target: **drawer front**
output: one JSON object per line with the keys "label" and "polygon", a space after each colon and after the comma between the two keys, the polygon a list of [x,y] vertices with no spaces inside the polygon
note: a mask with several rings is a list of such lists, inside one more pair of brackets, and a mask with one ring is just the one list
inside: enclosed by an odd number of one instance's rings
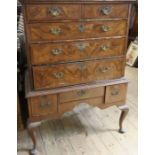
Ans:
{"label": "drawer front", "polygon": [[57,40],[76,39],[82,39],[87,38],[102,37],[119,36],[123,36],[127,34],[127,20],[120,20],[118,21],[102,21],[88,22],[80,23],[76,22],[66,23],[47,23],[33,24],[29,24],[29,33],[30,41],[34,42],[41,41],[53,41]]}
{"label": "drawer front", "polygon": [[103,80],[119,78],[123,76],[124,74],[124,66],[125,62],[123,57],[123,59],[107,60],[100,60],[83,62],[55,65],[51,66],[47,66],[41,67],[43,66],[37,67],[33,67],[34,87],[36,89],[54,88],[55,87],[67,86],[77,84],[88,82],[92,82],[98,80]]}
{"label": "drawer front", "polygon": [[76,61],[88,59],[98,58],[102,58],[114,56],[119,56],[124,55],[125,51],[125,46],[126,38],[119,38],[117,39],[100,39],[92,41],[75,42],[63,43],[57,43],[37,44],[31,44],[30,48],[31,50],[31,61],[33,65],[45,64],[49,64],[61,62]]}
{"label": "drawer front", "polygon": [[112,85],[110,86],[106,86],[106,91],[105,100],[105,104],[119,102],[125,103],[126,99],[127,91],[127,83],[123,83],[123,84]]}
{"label": "drawer front", "polygon": [[57,96],[55,95],[48,95],[46,96],[42,96],[34,97],[30,98],[30,106],[29,104],[31,111],[31,115],[34,116],[49,115],[57,113]]}
{"label": "drawer front", "polygon": [[77,100],[85,99],[90,98],[104,96],[104,87],[100,87],[96,88],[90,89],[85,89],[77,90],[69,92],[61,93],[59,94],[60,98],[60,101],[61,103],[66,102]]}
{"label": "drawer front", "polygon": [[58,109],[59,113],[63,113],[67,111],[71,110],[77,105],[81,103],[86,103],[93,106],[98,106],[104,104],[104,98],[103,97],[100,97],[96,98],[91,98],[83,100],[76,101],[64,103],[60,103],[58,106]]}
{"label": "drawer front", "polygon": [[81,16],[81,7],[80,5],[70,4],[52,4],[46,5],[42,4],[44,5],[27,5],[26,9],[27,11],[28,22],[29,21],[43,21],[56,20],[75,19],[79,19]]}
{"label": "drawer front", "polygon": [[103,19],[108,18],[127,18],[128,16],[129,7],[128,4],[114,4],[110,5],[112,4],[106,5],[108,4],[103,5],[99,4],[96,5],[92,4],[87,4],[86,6],[85,4],[84,11],[84,18],[90,18],[88,19],[92,18],[99,19],[105,18]]}

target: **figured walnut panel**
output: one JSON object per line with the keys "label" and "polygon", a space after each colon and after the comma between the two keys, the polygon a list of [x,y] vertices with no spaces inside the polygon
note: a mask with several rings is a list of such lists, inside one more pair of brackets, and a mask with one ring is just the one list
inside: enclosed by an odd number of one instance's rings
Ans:
{"label": "figured walnut panel", "polygon": [[[34,24],[30,24],[28,25],[29,33],[29,38],[31,42],[46,41],[64,40],[69,39],[82,39],[87,38],[102,37],[119,36],[123,36],[127,35],[127,20],[121,20],[117,21],[103,21],[85,22],[81,22],[59,23],[46,23]],[[104,29],[108,29],[107,31]]]}
{"label": "figured walnut panel", "polygon": [[100,39],[91,41],[75,42],[71,42],[63,43],[65,42],[60,43],[56,43],[36,44],[32,44],[30,45],[31,55],[31,62],[33,65],[58,63],[61,62],[76,61],[88,59],[100,58],[104,58],[114,56],[120,56],[125,54],[125,46],[126,38],[119,38],[115,39]]}
{"label": "figured walnut panel", "polygon": [[60,103],[67,102],[71,101],[84,99],[96,97],[104,96],[104,87],[96,87],[98,88],[86,89],[82,89],[68,92],[60,93],[59,95],[60,99]]}
{"label": "figured walnut panel", "polygon": [[124,84],[119,84],[108,86],[106,86],[105,100],[105,104],[113,103],[118,102],[124,102],[124,104],[126,100],[127,88],[127,83],[122,83]]}
{"label": "figured walnut panel", "polygon": [[66,86],[83,83],[96,81],[99,80],[115,79],[120,78],[125,75],[124,74],[124,68],[125,60],[123,59],[108,60],[98,60],[91,62],[93,61],[80,62],[76,63],[64,64],[49,66],[41,66],[33,67],[34,87],[36,89],[54,88],[57,87]]}
{"label": "figured walnut panel", "polygon": [[81,7],[80,5],[72,4],[50,4],[48,5],[27,5],[26,8],[27,13],[28,21],[45,21],[54,20],[71,19],[79,19],[81,16]]}
{"label": "figured walnut panel", "polygon": [[57,113],[57,96],[55,95],[49,95],[45,96],[39,96],[30,98],[29,108],[31,111],[31,116],[38,116],[42,115],[55,114]]}
{"label": "figured walnut panel", "polygon": [[99,19],[114,18],[126,18],[128,17],[129,5],[127,4],[119,4],[121,5],[115,4],[108,4],[110,5],[106,4],[88,4],[84,6],[84,18],[92,18],[96,19],[95,18]]}

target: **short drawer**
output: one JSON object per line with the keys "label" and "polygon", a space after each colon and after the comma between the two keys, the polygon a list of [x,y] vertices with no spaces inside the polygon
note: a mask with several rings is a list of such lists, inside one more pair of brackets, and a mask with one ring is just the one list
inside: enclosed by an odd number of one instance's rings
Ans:
{"label": "short drawer", "polygon": [[104,5],[100,4],[88,4],[84,5],[84,18],[89,18],[89,19],[91,18],[100,19],[104,18],[102,19],[111,18],[127,18],[128,16],[129,9],[129,5],[127,4],[102,4]]}
{"label": "short drawer", "polygon": [[96,98],[92,98],[81,100],[71,102],[61,103],[58,105],[58,109],[59,113],[63,113],[67,111],[71,110],[76,106],[81,103],[85,103],[90,105],[93,106],[99,106],[104,104],[104,97],[98,97]]}
{"label": "short drawer", "polygon": [[104,58],[114,56],[120,56],[125,54],[125,48],[126,38],[119,38],[115,39],[110,38],[112,39],[98,39],[91,41],[91,40],[79,42],[71,42],[63,43],[65,42],[57,43],[50,43],[36,44],[32,44],[30,45],[31,55],[31,63],[34,65],[45,64],[49,64],[63,62],[69,62],[82,60],[100,58]]}
{"label": "short drawer", "polygon": [[36,116],[49,115],[57,113],[57,96],[55,95],[48,95],[46,96],[42,96],[32,97],[28,100],[30,100],[29,105],[30,112],[32,116]]}
{"label": "short drawer", "polygon": [[97,87],[99,88],[85,89],[77,90],[69,92],[61,93],[59,94],[60,98],[60,101],[61,103],[66,102],[77,100],[85,99],[89,98],[98,97],[104,96],[104,87]]}
{"label": "short drawer", "polygon": [[101,60],[89,61],[72,63],[55,65],[47,66],[37,66],[33,67],[34,87],[35,89],[39,89],[52,88],[66,86],[82,83],[92,82],[94,81],[112,79],[116,79],[121,77],[124,76],[124,71],[125,61],[124,56],[123,58],[111,59]]}
{"label": "short drawer", "polygon": [[45,41],[51,41],[71,39],[75,39],[94,38],[116,36],[123,36],[127,35],[127,20],[118,20],[120,21],[112,20],[109,21],[104,21],[84,22],[77,22],[57,23],[39,23],[30,24],[28,25],[29,29],[28,29],[30,41],[32,42]]}
{"label": "short drawer", "polygon": [[106,86],[105,100],[105,104],[112,103],[125,103],[126,99],[127,91],[127,83],[122,83],[124,84],[119,84],[108,86]]}
{"label": "short drawer", "polygon": [[76,4],[51,4],[47,5],[44,4],[40,5],[27,5],[26,8],[27,15],[28,19],[28,21],[43,21],[56,20],[75,19],[79,19],[81,16],[81,9],[80,5]]}

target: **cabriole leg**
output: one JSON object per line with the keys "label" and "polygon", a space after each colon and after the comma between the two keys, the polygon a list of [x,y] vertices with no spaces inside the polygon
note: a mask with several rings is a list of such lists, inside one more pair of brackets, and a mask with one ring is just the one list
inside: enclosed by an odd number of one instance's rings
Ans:
{"label": "cabriole leg", "polygon": [[121,113],[119,121],[119,133],[125,133],[125,132],[123,128],[123,122],[129,111],[129,109],[128,105],[122,105],[124,106],[119,106],[119,108],[121,111]]}
{"label": "cabriole leg", "polygon": [[30,153],[31,155],[35,155],[37,152],[37,144],[35,136],[34,131],[35,128],[41,125],[41,122],[32,122],[28,121],[27,128],[28,133],[30,137],[31,138],[33,143],[33,147],[30,151]]}

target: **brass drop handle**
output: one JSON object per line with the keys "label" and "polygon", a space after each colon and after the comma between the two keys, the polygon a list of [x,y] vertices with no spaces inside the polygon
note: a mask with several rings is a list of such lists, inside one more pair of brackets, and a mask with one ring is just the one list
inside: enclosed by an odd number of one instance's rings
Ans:
{"label": "brass drop handle", "polygon": [[82,97],[82,96],[86,95],[86,91],[85,90],[81,90],[77,92],[78,96]]}
{"label": "brass drop handle", "polygon": [[78,43],[75,45],[80,51],[84,51],[88,45],[87,43]]}
{"label": "brass drop handle", "polygon": [[101,73],[105,73],[110,70],[110,67],[101,67],[103,68],[99,68],[99,70]]}
{"label": "brass drop handle", "polygon": [[40,105],[41,108],[47,108],[51,106],[51,102],[47,101],[49,102],[42,102]]}
{"label": "brass drop handle", "polygon": [[104,32],[110,31],[112,29],[108,26],[101,26],[101,30]]}
{"label": "brass drop handle", "polygon": [[64,77],[64,73],[62,72],[55,72],[57,73],[53,73],[53,75],[56,79],[60,79]]}
{"label": "brass drop handle", "polygon": [[49,9],[49,14],[55,17],[59,16],[61,14],[61,10],[57,7],[54,7]]}
{"label": "brass drop handle", "polygon": [[82,23],[81,26],[80,24],[78,28],[79,32],[81,32],[81,33],[85,31],[85,27]]}
{"label": "brass drop handle", "polygon": [[106,45],[103,45],[100,47],[103,52],[105,52],[110,48]]}
{"label": "brass drop handle", "polygon": [[52,49],[51,54],[55,56],[62,54],[62,50],[60,49]]}
{"label": "brass drop handle", "polygon": [[102,15],[107,15],[111,13],[112,9],[112,7],[108,6],[104,7],[102,7],[101,10]]}
{"label": "brass drop handle", "polygon": [[111,95],[114,96],[118,95],[119,94],[119,90],[118,89],[114,89],[111,91]]}
{"label": "brass drop handle", "polygon": [[61,32],[61,28],[51,28],[51,33],[55,35],[59,35],[62,31]]}

